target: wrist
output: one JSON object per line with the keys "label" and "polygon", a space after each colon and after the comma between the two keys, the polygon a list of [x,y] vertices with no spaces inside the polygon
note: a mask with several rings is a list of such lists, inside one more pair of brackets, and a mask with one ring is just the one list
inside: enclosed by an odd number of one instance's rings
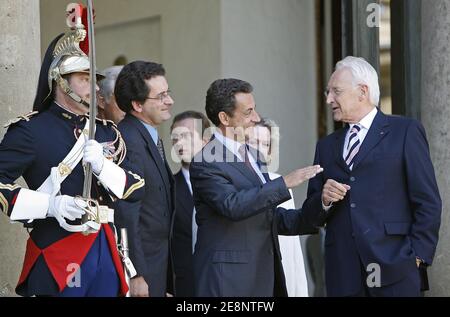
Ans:
{"label": "wrist", "polygon": [[291,185],[289,181],[288,176],[284,176],[283,179],[283,180],[285,184],[286,188],[290,189],[291,187]]}
{"label": "wrist", "polygon": [[416,257],[416,265],[419,266],[421,264],[425,264],[425,261],[419,257],[417,255]]}
{"label": "wrist", "polygon": [[331,201],[328,201],[322,197],[321,200],[323,206],[325,207],[329,207],[333,204],[332,203]]}
{"label": "wrist", "polygon": [[104,162],[105,158],[103,156],[102,159],[97,162],[96,163],[95,169],[94,171],[94,167],[93,165],[93,170],[94,172],[97,176],[101,174],[102,171],[104,166]]}
{"label": "wrist", "polygon": [[327,212],[329,211],[332,206],[332,202],[328,202],[328,203],[322,199],[321,198],[322,209]]}

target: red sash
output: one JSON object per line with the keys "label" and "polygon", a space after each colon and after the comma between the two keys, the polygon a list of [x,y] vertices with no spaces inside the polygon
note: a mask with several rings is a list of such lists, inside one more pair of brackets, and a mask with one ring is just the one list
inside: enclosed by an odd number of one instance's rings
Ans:
{"label": "red sash", "polygon": [[[67,267],[71,264],[75,263],[80,267],[98,235],[99,232],[85,236],[81,233],[74,233],[61,240],[57,241],[44,249],[39,249],[30,236],[27,242],[26,252],[22,271],[19,279],[18,286],[26,280],[33,266],[40,255],[42,254],[47,265],[61,292],[67,284],[68,275],[73,276],[74,271],[67,271]],[[109,225],[102,225],[107,239],[113,262],[120,280],[120,296],[125,296],[128,291],[128,286],[125,279],[124,271],[120,257],[117,249],[113,231]]]}

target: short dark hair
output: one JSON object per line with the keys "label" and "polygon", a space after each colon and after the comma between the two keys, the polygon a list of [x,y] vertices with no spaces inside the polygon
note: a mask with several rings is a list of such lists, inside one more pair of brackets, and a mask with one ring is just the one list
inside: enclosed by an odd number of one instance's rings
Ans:
{"label": "short dark hair", "polygon": [[150,92],[150,90],[145,81],[158,76],[165,76],[165,70],[163,66],[157,63],[144,61],[134,61],[124,66],[117,78],[114,90],[114,94],[118,105],[121,110],[128,113],[133,109],[132,101],[136,101],[140,103],[144,103]]}
{"label": "short dark hair", "polygon": [[198,119],[202,120],[202,135],[206,134],[205,133],[205,130],[209,129],[211,126],[209,121],[207,117],[202,113],[195,111],[190,110],[177,114],[174,118],[172,124],[170,128],[170,131],[172,131],[175,124],[176,123],[183,120],[188,119]]}
{"label": "short dark hair", "polygon": [[218,114],[223,111],[232,117],[236,107],[236,102],[235,95],[238,93],[252,93],[253,89],[252,85],[245,81],[237,79],[218,79],[211,84],[207,92],[205,109],[208,117],[214,125],[219,126],[220,122]]}

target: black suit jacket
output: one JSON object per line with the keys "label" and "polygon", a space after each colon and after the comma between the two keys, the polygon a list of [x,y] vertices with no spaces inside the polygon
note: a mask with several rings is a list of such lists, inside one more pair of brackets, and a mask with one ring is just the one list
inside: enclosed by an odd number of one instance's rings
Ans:
{"label": "black suit jacket", "polygon": [[176,280],[175,279],[176,296],[181,297],[194,297],[193,260],[192,251],[192,220],[194,205],[193,198],[185,179],[181,170],[174,176],[176,187],[176,202],[175,206],[176,212],[174,219],[174,227],[173,232],[172,247]]}
{"label": "black suit jacket", "polygon": [[143,200],[137,203],[117,202],[116,223],[118,228],[124,227],[128,229],[130,252],[130,258],[135,266],[139,276],[143,276],[149,286],[150,296],[165,296],[166,291],[173,291],[172,285],[167,285],[167,277],[171,277],[172,273],[171,263],[170,244],[174,206],[174,183],[173,176],[167,163],[162,160],[157,148],[148,131],[142,123],[134,116],[127,114],[118,127],[127,145],[127,164],[134,167],[139,174],[145,179],[145,192]]}
{"label": "black suit jacket", "polygon": [[[190,175],[196,210],[196,220],[198,225],[197,240],[194,257],[195,296],[246,296],[250,297],[267,296],[287,296],[287,294],[278,241],[278,234],[295,235],[317,232],[314,228],[308,227],[305,216],[298,210],[286,210],[275,206],[291,198],[290,194],[282,178],[271,181],[265,176],[268,182],[262,185],[257,175],[227,149],[216,139],[212,139],[194,159],[190,167]],[[226,158],[235,162],[225,162]]]}

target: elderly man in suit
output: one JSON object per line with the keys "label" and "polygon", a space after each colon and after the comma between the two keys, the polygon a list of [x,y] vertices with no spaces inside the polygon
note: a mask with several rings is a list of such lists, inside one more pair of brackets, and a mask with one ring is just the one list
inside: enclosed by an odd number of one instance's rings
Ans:
{"label": "elderly man in suit", "polygon": [[288,189],[296,187],[306,180],[321,172],[320,166],[312,166],[296,170],[285,176],[270,180],[259,154],[254,152],[245,144],[246,129],[251,130],[260,119],[256,109],[252,86],[247,82],[236,79],[221,79],[213,82],[207,92],[206,101],[206,112],[208,117],[218,128],[212,139],[193,160],[190,167],[190,176],[193,190],[195,207],[197,212],[196,219],[198,227],[194,258],[195,296],[287,296],[286,288],[278,241],[278,233],[292,235],[311,233],[316,231],[307,225],[309,216],[298,210],[286,210],[276,206],[292,198]]}
{"label": "elderly man in suit", "polygon": [[114,88],[117,77],[121,70],[122,70],[123,66],[114,66],[104,69],[103,72],[105,78],[98,82],[99,87],[98,96],[98,113],[97,117],[104,119],[113,121],[116,125],[124,118],[125,114],[118,106],[114,94]]}
{"label": "elderly man in suit", "polygon": [[166,159],[162,142],[157,129],[159,125],[172,117],[170,112],[174,102],[171,97],[163,66],[157,63],[142,61],[136,61],[124,66],[117,79],[114,92],[118,106],[127,114],[118,126],[127,146],[127,162],[137,170],[144,178],[146,182],[144,197],[141,202],[132,204],[118,203],[116,216],[118,227],[124,227],[128,229],[130,257],[137,271],[137,276],[131,279],[130,290],[132,296],[143,296],[164,297],[169,290],[173,292],[173,288],[167,281],[173,281],[171,263],[170,244],[174,204],[174,180]]}
{"label": "elderly man in suit", "polygon": [[326,227],[325,252],[327,295],[332,296],[419,296],[424,268],[432,263],[437,244],[442,206],[424,129],[418,121],[402,117],[385,115],[377,108],[380,94],[377,74],[373,67],[362,58],[348,57],[338,63],[329,81],[326,98],[332,109],[334,120],[345,123],[345,127],[318,141],[314,162],[324,167],[324,173],[309,182],[308,195],[302,210],[315,213],[314,225]]}
{"label": "elderly man in suit", "polygon": [[171,137],[173,146],[172,151],[172,158],[177,158],[181,164],[181,168],[178,173],[174,175],[176,189],[175,194],[176,198],[175,205],[176,212],[174,217],[172,247],[174,263],[176,297],[190,297],[194,296],[193,263],[193,255],[197,231],[197,225],[195,221],[195,211],[189,172],[189,165],[194,155],[198,153],[209,140],[210,132],[209,134],[210,123],[204,114],[194,111],[185,111],[175,116],[171,128]]}

